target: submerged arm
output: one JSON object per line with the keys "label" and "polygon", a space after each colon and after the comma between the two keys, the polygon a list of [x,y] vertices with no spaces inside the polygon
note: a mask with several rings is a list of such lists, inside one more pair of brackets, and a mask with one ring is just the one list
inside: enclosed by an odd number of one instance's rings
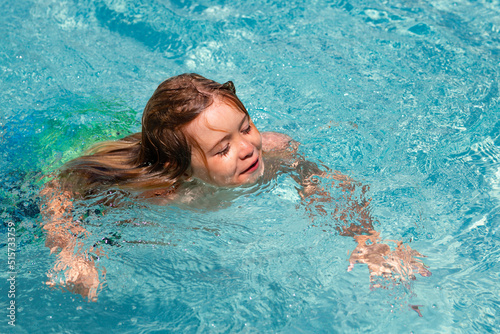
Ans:
{"label": "submerged arm", "polygon": [[[98,271],[95,265],[94,257],[98,257],[103,255],[102,249],[98,247],[92,247],[89,249],[84,249],[82,240],[89,236],[89,232],[73,219],[72,213],[73,209],[73,205],[72,194],[68,191],[61,190],[57,181],[51,181],[40,193],[44,200],[44,204],[41,208],[43,220],[43,228],[46,232],[46,240],[45,244],[50,250],[51,254],[60,251],[57,255],[57,260],[48,276],[49,278],[48,285],[54,286],[61,284],[70,290],[92,300],[96,300],[99,290],[102,285],[100,281]],[[105,274],[105,269],[103,269],[103,281]],[[59,277],[59,273],[63,273],[63,277]]]}
{"label": "submerged arm", "polygon": [[[290,161],[289,170],[292,177],[300,186],[298,190],[307,210],[314,220],[316,216],[331,217],[331,221],[323,224],[334,228],[340,235],[352,237],[358,244],[351,254],[349,260],[350,264],[348,270],[352,270],[355,263],[364,263],[368,265],[372,282],[376,276],[391,277],[401,280],[415,278],[415,273],[419,273],[423,276],[431,275],[426,266],[416,257],[423,257],[421,254],[400,242],[394,242],[397,246],[393,251],[386,242],[379,239],[379,232],[375,231],[373,224],[374,220],[371,214],[371,200],[368,196],[369,187],[337,171],[332,171],[326,167],[321,168],[313,162],[307,160],[298,154],[296,148],[293,152],[293,160],[288,155],[286,160]],[[326,205],[333,202],[333,210],[331,205]],[[324,186],[325,182],[329,186]]]}

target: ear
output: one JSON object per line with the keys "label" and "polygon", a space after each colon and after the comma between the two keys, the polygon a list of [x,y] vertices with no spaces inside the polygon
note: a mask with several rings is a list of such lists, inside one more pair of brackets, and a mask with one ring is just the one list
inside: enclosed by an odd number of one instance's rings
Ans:
{"label": "ear", "polygon": [[192,179],[192,168],[190,167],[183,173],[182,178],[182,180],[186,182],[191,181]]}

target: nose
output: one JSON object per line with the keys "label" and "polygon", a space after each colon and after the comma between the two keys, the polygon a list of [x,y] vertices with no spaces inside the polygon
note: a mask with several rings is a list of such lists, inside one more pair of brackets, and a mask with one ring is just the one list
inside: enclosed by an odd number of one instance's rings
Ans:
{"label": "nose", "polygon": [[242,139],[240,143],[240,149],[239,156],[241,160],[248,158],[252,156],[254,152],[254,145],[253,145],[248,141],[244,139]]}

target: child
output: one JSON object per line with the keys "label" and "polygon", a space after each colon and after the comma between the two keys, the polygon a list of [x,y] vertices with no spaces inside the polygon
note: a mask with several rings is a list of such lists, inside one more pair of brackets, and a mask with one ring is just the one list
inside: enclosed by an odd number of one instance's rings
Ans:
{"label": "child", "polygon": [[266,132],[261,135],[252,122],[246,109],[236,95],[234,85],[230,81],[222,85],[196,74],[183,74],[164,81],[157,89],[146,105],[142,120],[142,132],[134,134],[117,141],[103,143],[95,147],[87,154],[68,163],[61,174],[66,186],[84,196],[99,189],[114,187],[142,194],[146,197],[157,196],[172,198],[178,198],[184,187],[202,186],[204,183],[220,187],[231,187],[254,183],[265,174],[266,170],[263,153],[286,153],[293,150],[291,138],[282,134]]}
{"label": "child", "polygon": [[[48,202],[42,210],[46,216],[47,246],[54,252],[59,250],[59,260],[54,268],[54,272],[65,271],[65,278],[61,279],[62,284],[91,299],[95,299],[101,283],[92,258],[101,256],[102,250],[98,246],[75,252],[81,243],[77,237],[87,235],[85,229],[72,219],[70,214],[74,198],[84,198],[105,191],[109,194],[108,204],[112,205],[114,194],[125,191],[134,196],[159,203],[172,202],[192,202],[209,187],[231,187],[247,185],[272,178],[279,169],[290,172],[293,178],[301,185],[300,194],[316,212],[322,213],[322,203],[332,200],[327,192],[317,186],[314,177],[332,178],[347,194],[354,194],[355,182],[339,173],[326,173],[313,164],[296,155],[297,144],[287,135],[271,132],[260,133],[253,124],[247,111],[236,95],[233,83],[220,84],[196,74],[183,74],[164,81],[156,90],[146,105],[142,120],[142,131],[116,141],[99,144],[83,156],[71,161],[64,166],[58,178],[49,184],[43,192]],[[354,201],[343,209],[338,211],[339,218],[346,220],[352,212],[357,212],[360,222],[346,227],[335,226],[342,235],[354,236],[373,232],[371,218],[366,207],[369,201]],[[53,276],[50,284],[57,284]]]}

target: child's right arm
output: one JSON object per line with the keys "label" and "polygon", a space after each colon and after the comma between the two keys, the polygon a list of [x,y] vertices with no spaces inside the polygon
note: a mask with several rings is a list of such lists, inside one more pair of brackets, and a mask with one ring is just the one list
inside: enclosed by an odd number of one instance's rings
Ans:
{"label": "child's right arm", "polygon": [[[48,275],[49,278],[48,285],[54,286],[61,284],[69,290],[89,298],[89,300],[96,300],[98,292],[103,283],[100,281],[98,271],[94,262],[93,256],[102,256],[102,250],[98,247],[91,247],[91,249],[82,249],[83,244],[80,238],[86,238],[89,234],[77,221],[73,220],[72,212],[73,208],[73,200],[70,192],[61,190],[58,181],[50,181],[40,193],[44,200],[44,204],[41,209],[43,220],[43,228],[46,232],[46,240],[45,244],[50,250],[51,254],[59,251],[54,266]],[[63,277],[58,274],[62,273]]]}

